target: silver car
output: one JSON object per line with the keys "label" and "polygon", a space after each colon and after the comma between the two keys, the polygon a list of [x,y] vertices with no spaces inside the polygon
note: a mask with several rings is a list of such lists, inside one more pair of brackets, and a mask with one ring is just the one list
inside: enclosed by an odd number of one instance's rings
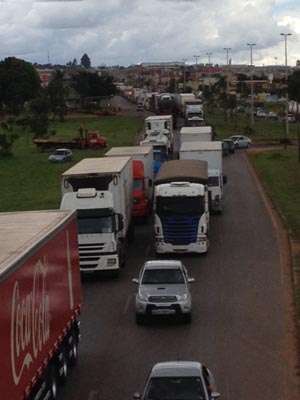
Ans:
{"label": "silver car", "polygon": [[251,139],[246,136],[242,135],[234,135],[229,137],[234,143],[236,148],[248,148],[251,144],[252,143]]}
{"label": "silver car", "polygon": [[185,399],[194,400],[212,400],[220,397],[220,393],[217,392],[214,378],[209,369],[199,362],[187,361],[174,361],[172,362],[164,362],[156,364],[152,369],[145,386],[143,394],[135,393],[134,395],[134,399],[149,400],[157,399],[162,400],[181,400]]}
{"label": "silver car", "polygon": [[60,149],[56,149],[54,153],[49,156],[48,159],[51,162],[64,162],[71,161],[73,155],[71,150],[70,149],[62,148],[58,148]]}
{"label": "silver car", "polygon": [[153,316],[179,316],[187,322],[191,322],[192,301],[189,286],[189,282],[194,282],[194,278],[189,278],[185,267],[179,260],[154,260],[145,262],[142,268],[138,279],[132,281],[138,284],[138,291],[136,295],[136,300],[135,304],[136,312],[136,322],[140,324],[148,317]]}

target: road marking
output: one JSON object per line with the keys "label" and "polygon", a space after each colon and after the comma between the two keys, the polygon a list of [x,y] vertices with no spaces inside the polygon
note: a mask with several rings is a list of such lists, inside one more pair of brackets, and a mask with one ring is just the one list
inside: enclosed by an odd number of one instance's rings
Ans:
{"label": "road marking", "polygon": [[123,309],[123,314],[126,314],[127,313],[131,302],[132,296],[133,295],[129,295],[125,304],[124,311]]}

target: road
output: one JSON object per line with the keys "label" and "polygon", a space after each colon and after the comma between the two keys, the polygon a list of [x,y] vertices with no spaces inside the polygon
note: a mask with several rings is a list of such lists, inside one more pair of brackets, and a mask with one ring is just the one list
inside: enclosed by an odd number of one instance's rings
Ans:
{"label": "road", "polygon": [[73,371],[59,398],[66,400],[120,400],[131,399],[134,392],[142,390],[146,377],[155,362],[178,359],[199,360],[204,363],[213,371],[223,400],[286,400],[291,399],[294,383],[289,377],[292,373],[285,357],[286,327],[286,313],[278,246],[272,224],[249,171],[245,156],[241,151],[225,159],[225,171],[228,177],[224,215],[212,217],[210,237],[212,242],[207,256],[187,256],[181,258],[196,281],[192,287],[194,305],[193,320],[190,325],[158,323],[145,326],[136,326],[134,318],[133,294],[136,288],[131,279],[137,276],[141,264],[147,259],[154,257],[150,221],[147,226],[138,226],[135,242],[130,249],[127,265],[118,280],[91,279],[84,282],[84,305],[82,315],[82,339],[79,364]]}

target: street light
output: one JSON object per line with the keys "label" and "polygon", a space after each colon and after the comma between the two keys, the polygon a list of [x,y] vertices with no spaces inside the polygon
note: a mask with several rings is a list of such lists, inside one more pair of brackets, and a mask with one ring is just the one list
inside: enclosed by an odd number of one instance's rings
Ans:
{"label": "street light", "polygon": [[198,60],[200,57],[200,55],[193,55],[194,59],[195,57],[196,65],[198,64]]}
{"label": "street light", "polygon": [[211,52],[207,52],[206,54],[208,57],[208,63],[210,66],[211,61],[211,57],[213,53]]}
{"label": "street light", "polygon": [[250,49],[250,57],[251,75],[251,125],[253,128],[254,124],[254,97],[253,78],[253,47],[257,45],[254,43],[247,43],[247,47],[248,45]]}
{"label": "street light", "polygon": [[227,47],[223,49],[226,51],[226,60],[228,66],[229,64],[229,53],[231,49],[232,48]]}
{"label": "street light", "polygon": [[184,83],[183,81],[183,89],[185,93],[186,83],[186,69],[185,69],[187,58],[186,58],[182,59],[182,60],[184,64],[183,79]]}
{"label": "street light", "polygon": [[286,133],[285,147],[286,149],[287,144],[287,140],[289,136],[289,125],[288,116],[289,106],[288,87],[288,74],[287,55],[287,37],[293,35],[290,33],[280,33],[280,35],[284,37],[285,45],[285,60],[286,78],[286,126],[285,135]]}

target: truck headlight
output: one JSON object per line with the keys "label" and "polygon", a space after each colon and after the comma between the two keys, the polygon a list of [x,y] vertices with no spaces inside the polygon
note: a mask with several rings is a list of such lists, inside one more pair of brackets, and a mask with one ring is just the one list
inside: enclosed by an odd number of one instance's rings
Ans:
{"label": "truck headlight", "polygon": [[112,266],[116,265],[117,261],[116,258],[108,258],[107,261],[107,266]]}
{"label": "truck headlight", "polygon": [[137,298],[138,296],[138,300],[146,302],[148,300],[147,295],[144,294],[139,292]]}
{"label": "truck headlight", "polygon": [[177,296],[177,297],[179,301],[183,301],[188,299],[188,295],[186,294],[182,294],[184,295]]}

